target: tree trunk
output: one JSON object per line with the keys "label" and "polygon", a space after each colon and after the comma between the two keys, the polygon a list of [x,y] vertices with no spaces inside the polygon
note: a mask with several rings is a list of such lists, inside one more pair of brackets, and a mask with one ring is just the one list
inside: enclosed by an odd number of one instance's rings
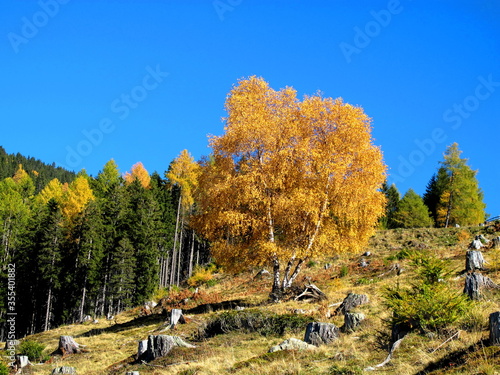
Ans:
{"label": "tree trunk", "polygon": [[178,234],[179,221],[181,208],[181,204],[182,196],[179,196],[178,206],[177,211],[176,219],[176,223],[174,235],[174,243],[172,253],[171,268],[170,281],[170,285],[172,285],[175,283],[176,277],[175,279],[176,258]]}
{"label": "tree trunk", "polygon": [[183,324],[186,322],[182,313],[182,310],[180,309],[172,309],[170,319],[170,328],[174,328],[177,323],[179,323]]}
{"label": "tree trunk", "polygon": [[500,345],[500,312],[495,312],[489,315],[489,329],[490,333],[489,337],[490,345]]}
{"label": "tree trunk", "polygon": [[466,271],[469,272],[467,271],[483,270],[485,261],[484,259],[481,251],[471,250],[466,252]]}
{"label": "tree trunk", "polygon": [[275,302],[277,302],[281,300],[283,292],[282,286],[280,282],[280,267],[279,260],[274,258],[273,263],[273,283],[272,290],[270,296],[271,300]]}
{"label": "tree trunk", "polygon": [[188,278],[192,276],[193,268],[194,251],[195,237],[195,233],[193,229],[192,234],[192,238],[190,255],[189,260]]}

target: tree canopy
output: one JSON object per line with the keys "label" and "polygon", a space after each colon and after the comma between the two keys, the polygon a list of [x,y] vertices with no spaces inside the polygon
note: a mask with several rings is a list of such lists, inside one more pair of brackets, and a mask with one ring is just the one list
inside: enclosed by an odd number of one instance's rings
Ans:
{"label": "tree canopy", "polygon": [[[273,90],[262,78],[252,77],[240,81],[230,92],[225,105],[228,114],[223,136],[212,136],[209,142],[214,154],[203,165],[198,192],[199,211],[195,221],[197,229],[211,241],[213,254],[219,263],[233,269],[251,265],[273,264],[275,280],[272,291],[279,292],[289,287],[305,260],[334,252],[359,250],[367,241],[384,209],[385,197],[379,190],[385,178],[385,167],[380,149],[372,144],[370,119],[361,108],[345,103],[340,99],[324,98],[318,94],[298,100],[294,89],[288,87],[278,91]],[[283,277],[280,281],[280,268],[286,264]]]}

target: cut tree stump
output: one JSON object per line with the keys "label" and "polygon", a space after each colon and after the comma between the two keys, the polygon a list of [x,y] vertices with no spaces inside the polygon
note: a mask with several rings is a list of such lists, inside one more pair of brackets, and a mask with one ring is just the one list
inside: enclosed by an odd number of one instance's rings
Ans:
{"label": "cut tree stump", "polygon": [[60,336],[58,347],[58,352],[64,356],[70,354],[78,354],[82,352],[81,347],[84,347],[84,345],[81,345],[75,342],[75,340],[70,336]]}
{"label": "cut tree stump", "polygon": [[496,237],[492,240],[492,246],[495,250],[496,249],[500,248],[500,236]]}
{"label": "cut tree stump", "polygon": [[62,367],[58,367],[53,369],[51,373],[52,375],[57,374],[65,374],[76,375],[77,373],[75,367],[63,366]]}
{"label": "cut tree stump", "polygon": [[25,367],[29,364],[30,364],[28,356],[22,355],[17,355],[16,358],[16,364],[18,369],[24,368]]}
{"label": "cut tree stump", "polygon": [[159,335],[149,335],[147,341],[147,348],[145,352],[141,354],[138,353],[138,358],[149,362],[159,357],[167,355],[175,346],[191,348],[195,348],[195,346],[187,343],[181,338],[177,336]]}
{"label": "cut tree stump", "polygon": [[345,313],[344,318],[344,325],[339,329],[343,332],[348,333],[356,331],[359,327],[361,323],[365,318],[365,315],[361,313]]}
{"label": "cut tree stump", "polygon": [[146,352],[148,343],[148,340],[142,340],[138,342],[138,351],[137,358],[139,358]]}
{"label": "cut tree stump", "polygon": [[490,333],[489,337],[490,345],[500,345],[500,312],[496,312],[489,315],[489,329]]}
{"label": "cut tree stump", "polygon": [[127,373],[126,371],[126,375],[140,375],[139,371],[128,371]]}
{"label": "cut tree stump", "polygon": [[464,293],[468,295],[470,299],[475,300],[479,300],[481,297],[481,291],[484,287],[484,289],[499,289],[500,286],[496,284],[488,277],[481,274],[481,273],[475,272],[469,273],[466,277],[465,282]]}
{"label": "cut tree stump", "polygon": [[309,344],[317,346],[324,344],[328,344],[334,341],[339,338],[339,328],[331,323],[327,323],[313,322],[308,324],[305,335],[304,341]]}
{"label": "cut tree stump", "polygon": [[478,250],[470,250],[466,252],[466,271],[483,270],[485,261],[482,252]]}
{"label": "cut tree stump", "polygon": [[469,249],[479,250],[480,249],[484,246],[480,239],[479,239],[477,235],[476,237],[471,243],[469,246]]}
{"label": "cut tree stump", "polygon": [[181,309],[174,309],[171,311],[170,320],[170,328],[173,329],[177,323],[185,324],[186,322]]}
{"label": "cut tree stump", "polygon": [[349,312],[353,309],[358,306],[369,302],[368,296],[364,294],[359,294],[349,293],[340,305],[335,311],[333,315],[337,315],[342,314],[344,315]]}
{"label": "cut tree stump", "polygon": [[310,301],[319,301],[326,300],[327,298],[326,294],[319,289],[318,287],[313,284],[310,284],[306,285],[304,290],[302,293],[295,297],[295,300]]}

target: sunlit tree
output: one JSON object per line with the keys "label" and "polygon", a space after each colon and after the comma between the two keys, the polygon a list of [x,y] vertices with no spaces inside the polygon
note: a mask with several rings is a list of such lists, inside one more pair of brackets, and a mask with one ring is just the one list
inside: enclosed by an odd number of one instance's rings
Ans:
{"label": "sunlit tree", "polygon": [[324,98],[318,94],[298,100],[294,89],[288,87],[279,91],[274,90],[261,78],[252,77],[240,81],[230,92],[226,102],[227,115],[224,135],[210,138],[213,155],[203,163],[198,192],[198,213],[194,221],[197,229],[211,241],[213,254],[218,262],[230,269],[239,269],[253,265],[272,264],[274,275],[272,299],[279,299],[282,292],[291,286],[305,261],[313,257],[319,257],[342,251],[359,251],[366,243],[384,210],[385,197],[380,189],[385,179],[385,168],[380,149],[372,144],[370,119],[361,108],[345,103],[340,99]]}

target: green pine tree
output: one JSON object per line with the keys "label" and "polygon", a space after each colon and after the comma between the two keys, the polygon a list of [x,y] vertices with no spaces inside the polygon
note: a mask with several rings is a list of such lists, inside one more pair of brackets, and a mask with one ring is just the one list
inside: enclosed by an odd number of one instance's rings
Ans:
{"label": "green pine tree", "polygon": [[398,209],[394,214],[393,219],[397,227],[406,228],[410,228],[431,227],[433,223],[427,207],[424,203],[422,198],[411,189],[409,189],[399,203]]}
{"label": "green pine tree", "polygon": [[386,197],[386,205],[385,214],[380,220],[380,224],[383,229],[392,229],[397,227],[397,223],[394,220],[394,214],[398,209],[400,198],[400,194],[395,184],[388,186],[387,182],[384,182],[382,186],[382,191]]}

